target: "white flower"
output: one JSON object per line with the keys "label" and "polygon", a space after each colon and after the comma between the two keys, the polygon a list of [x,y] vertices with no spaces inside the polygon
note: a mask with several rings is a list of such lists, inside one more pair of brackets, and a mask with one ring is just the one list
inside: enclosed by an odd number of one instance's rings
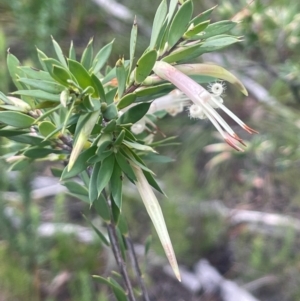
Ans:
{"label": "white flower", "polygon": [[238,123],[244,130],[251,134],[257,132],[249,127],[227,108],[223,104],[223,100],[220,95],[224,92],[224,86],[221,84],[213,84],[210,89],[212,93],[210,93],[200,85],[188,76],[166,62],[158,61],[152,70],[161,78],[170,82],[185,94],[194,104],[190,107],[190,116],[194,118],[198,118],[202,119],[206,116],[213,124],[228,144],[240,152],[244,150],[236,143],[239,142],[244,145],[245,145],[241,138],[237,135],[227,123],[219,114],[215,109],[218,108],[222,109],[225,113]]}
{"label": "white flower", "polygon": [[162,97],[160,97],[154,100],[151,105],[149,110],[148,113],[151,114],[155,113],[155,112],[164,110],[168,112],[171,116],[175,116],[179,113],[183,111],[184,107],[190,104],[189,100],[184,93],[177,89],[174,89],[168,94]]}

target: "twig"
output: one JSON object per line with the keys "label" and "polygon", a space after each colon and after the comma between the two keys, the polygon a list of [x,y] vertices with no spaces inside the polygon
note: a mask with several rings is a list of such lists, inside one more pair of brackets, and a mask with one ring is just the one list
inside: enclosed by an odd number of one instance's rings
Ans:
{"label": "twig", "polygon": [[121,255],[120,246],[118,242],[115,225],[112,223],[108,224],[107,225],[108,234],[110,239],[111,245],[114,255],[115,258],[120,270],[128,295],[130,301],[135,301],[135,299],[132,286],[126,269],[126,265]]}
{"label": "twig", "polygon": [[105,190],[102,193],[108,205],[111,210],[111,222],[106,224],[107,226],[108,234],[113,252],[115,258],[124,282],[124,284],[127,290],[128,296],[130,301],[135,301],[135,299],[132,286],[127,272],[126,265],[126,264],[123,259],[121,254],[120,243],[119,245],[116,229],[115,223],[113,218],[112,211],[111,203],[109,199]]}
{"label": "twig", "polygon": [[130,237],[126,237],[126,242],[129,252],[132,263],[133,266],[136,272],[137,280],[138,278],[139,285],[142,291],[143,300],[146,301],[150,301],[148,293],[146,289],[141,271],[139,265],[132,241]]}

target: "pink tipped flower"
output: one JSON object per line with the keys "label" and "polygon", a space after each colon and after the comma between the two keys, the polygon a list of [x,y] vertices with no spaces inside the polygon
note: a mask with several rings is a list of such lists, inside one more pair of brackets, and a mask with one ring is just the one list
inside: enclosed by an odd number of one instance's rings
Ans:
{"label": "pink tipped flower", "polygon": [[193,103],[189,109],[190,117],[201,119],[208,118],[213,124],[228,144],[235,149],[242,152],[244,150],[239,146],[237,142],[245,145],[243,141],[232,129],[216,110],[217,108],[221,109],[245,130],[251,134],[257,132],[249,127],[234,114],[225,106],[223,104],[223,100],[221,96],[225,86],[221,83],[217,83],[210,86],[210,92],[205,89],[200,85],[185,74],[169,64],[165,62],[159,61],[154,65],[153,71],[161,78],[170,82],[186,95]]}

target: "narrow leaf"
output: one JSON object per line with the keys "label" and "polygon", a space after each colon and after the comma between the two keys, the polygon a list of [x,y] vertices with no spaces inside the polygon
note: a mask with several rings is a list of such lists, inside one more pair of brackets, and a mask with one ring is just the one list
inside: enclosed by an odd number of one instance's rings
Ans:
{"label": "narrow leaf", "polygon": [[102,48],[100,50],[96,55],[94,59],[92,64],[92,68],[90,69],[90,73],[98,73],[104,65],[108,59],[111,53],[112,48],[114,40],[111,40],[113,41],[109,43]]}
{"label": "narrow leaf", "polygon": [[115,161],[115,157],[112,155],[103,160],[103,161],[101,165],[99,173],[97,179],[97,184],[98,196],[100,195],[103,190],[108,184],[111,178],[113,171]]}
{"label": "narrow leaf", "polygon": [[51,35],[53,45],[54,47],[54,49],[59,60],[62,64],[63,66],[67,68],[68,67],[66,62],[65,57],[60,46],[59,45],[54,39]]}
{"label": "narrow leaf", "polygon": [[118,124],[122,124],[135,123],[145,116],[145,115],[148,111],[151,104],[150,102],[148,103],[142,103],[138,104],[133,107],[132,107],[123,114],[121,115],[117,121]]}
{"label": "narrow leaf", "polygon": [[93,55],[93,39],[92,37],[89,41],[87,46],[83,52],[81,59],[81,63],[86,70],[89,70],[91,68]]}
{"label": "narrow leaf", "polygon": [[27,115],[26,115],[19,112],[10,111],[12,112],[6,111],[8,112],[2,111],[4,112],[0,112],[0,123],[4,123],[4,124],[19,128],[26,128],[31,126],[35,121],[35,119]]}
{"label": "narrow leaf", "polygon": [[193,4],[191,0],[187,0],[179,9],[174,17],[170,26],[168,38],[168,46],[170,50],[179,40],[183,35],[187,29],[188,28],[188,24],[191,18],[193,11]]}
{"label": "narrow leaf", "polygon": [[166,17],[168,8],[167,5],[167,1],[165,0],[163,0],[160,4],[156,12],[153,23],[152,27],[152,31],[151,36],[149,48],[151,49],[155,48],[157,40],[158,37],[163,24]]}

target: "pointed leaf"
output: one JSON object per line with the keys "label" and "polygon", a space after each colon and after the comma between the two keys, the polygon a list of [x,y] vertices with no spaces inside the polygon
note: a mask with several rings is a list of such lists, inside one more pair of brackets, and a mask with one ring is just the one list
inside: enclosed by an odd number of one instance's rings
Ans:
{"label": "pointed leaf", "polygon": [[99,215],[106,223],[110,223],[111,218],[110,209],[108,204],[105,199],[103,195],[102,194],[98,197],[99,198],[95,200],[93,205]]}
{"label": "pointed leaf", "polygon": [[93,156],[95,154],[96,148],[97,147],[92,147],[84,151],[80,154],[79,155],[72,168],[69,172],[68,170],[68,166],[66,167],[65,168],[62,174],[61,179],[61,180],[65,180],[74,177],[87,168],[88,164],[87,162],[89,158]]}
{"label": "pointed leaf", "polygon": [[31,126],[35,121],[35,119],[27,115],[23,114],[19,112],[15,112],[11,111],[12,112],[6,111],[8,112],[2,111],[4,112],[0,112],[0,123],[4,123],[4,124],[19,128],[26,128]]}
{"label": "pointed leaf", "polygon": [[119,100],[122,96],[124,92],[126,84],[126,71],[123,62],[124,61],[123,59],[119,59],[116,64],[116,75],[118,83],[118,91],[117,96],[118,96],[116,100]]}
{"label": "pointed leaf", "polygon": [[133,107],[132,107],[123,114],[121,115],[117,121],[118,124],[122,124],[135,123],[145,116],[145,115],[148,111],[150,107],[151,103],[150,102],[148,103],[142,103],[138,104]]}
{"label": "pointed leaf", "polygon": [[186,30],[187,30],[189,21],[190,21],[193,11],[193,4],[191,0],[187,0],[179,9],[174,17],[170,26],[168,38],[168,48],[171,49],[180,39],[183,35]]}
{"label": "pointed leaf", "polygon": [[135,175],[131,166],[128,161],[126,157],[124,156],[119,152],[115,154],[115,156],[117,163],[122,170],[127,176],[127,177],[131,179],[131,181],[135,181],[136,179]]}
{"label": "pointed leaf", "polygon": [[92,86],[95,90],[95,96],[100,97],[100,100],[106,102],[106,97],[104,89],[102,84],[98,77],[94,74],[92,74],[91,77],[91,84]]}
{"label": "pointed leaf", "polygon": [[99,162],[95,164],[90,178],[89,187],[89,194],[90,204],[94,204],[92,203],[97,199],[98,195],[97,184],[97,179],[100,169],[101,163]]}
{"label": "pointed leaf", "polygon": [[136,16],[135,17],[134,22],[132,27],[130,39],[130,62],[128,76],[127,83],[129,80],[130,73],[132,69],[133,63],[135,57],[135,53],[137,40],[137,34],[138,30]]}
{"label": "pointed leaf", "polygon": [[120,210],[121,210],[122,204],[122,173],[121,169],[118,164],[115,163],[114,166],[113,171],[110,182],[111,186],[111,193],[113,200]]}
{"label": "pointed leaf", "polygon": [[105,235],[103,235],[99,229],[95,226],[94,225],[84,214],[83,216],[87,222],[91,225],[93,229],[102,242],[103,243],[107,246],[110,246],[110,244],[108,240],[106,239]]}
{"label": "pointed leaf", "polygon": [[71,41],[69,51],[69,58],[76,61],[76,54],[75,49],[73,43],[73,41]]}
{"label": "pointed leaf", "polygon": [[163,24],[166,17],[168,8],[167,5],[167,1],[165,0],[163,0],[160,4],[156,12],[153,23],[152,28],[151,38],[150,42],[149,49],[151,49],[155,48],[157,40],[158,37]]}
{"label": "pointed leaf", "polygon": [[29,96],[41,100],[47,100],[57,102],[61,101],[60,100],[60,94],[54,94],[50,93],[40,90],[19,90],[10,94],[15,95]]}
{"label": "pointed leaf", "polygon": [[103,189],[107,186],[111,178],[114,166],[115,161],[115,157],[112,155],[103,160],[103,161],[101,165],[99,173],[97,179],[97,184],[98,196],[102,193]]}
{"label": "pointed leaf", "polygon": [[70,59],[68,59],[69,69],[70,71],[74,76],[76,80],[79,85],[83,90],[88,87],[92,85],[91,82],[91,78],[89,74],[85,68],[79,63]]}
{"label": "pointed leaf", "polygon": [[59,60],[62,64],[63,66],[67,68],[68,67],[66,61],[65,57],[60,46],[59,45],[54,39],[51,35],[53,45],[54,47],[54,49]]}
{"label": "pointed leaf", "polygon": [[98,73],[104,65],[108,59],[110,55],[112,48],[114,40],[111,40],[113,41],[109,43],[102,48],[96,55],[93,61],[91,71],[90,69],[90,73]]}
{"label": "pointed leaf", "polygon": [[198,15],[190,21],[190,24],[194,24],[194,26],[197,26],[198,24],[208,20],[210,16],[213,11],[217,6],[217,5],[213,7],[204,12],[202,12],[202,13]]}
{"label": "pointed leaf", "polygon": [[89,70],[91,68],[93,55],[93,39],[92,37],[89,41],[87,46],[83,52],[81,59],[81,63],[86,70]]}
{"label": "pointed leaf", "polygon": [[208,25],[208,26],[205,30],[205,32],[203,32],[197,36],[201,39],[205,39],[218,35],[226,33],[236,26],[237,23],[232,21],[227,20],[223,20],[223,21],[218,22]]}
{"label": "pointed leaf", "polygon": [[37,88],[46,92],[54,94],[60,93],[64,88],[65,87],[52,81],[39,80],[33,79],[24,78],[20,78],[19,81],[34,88]]}

